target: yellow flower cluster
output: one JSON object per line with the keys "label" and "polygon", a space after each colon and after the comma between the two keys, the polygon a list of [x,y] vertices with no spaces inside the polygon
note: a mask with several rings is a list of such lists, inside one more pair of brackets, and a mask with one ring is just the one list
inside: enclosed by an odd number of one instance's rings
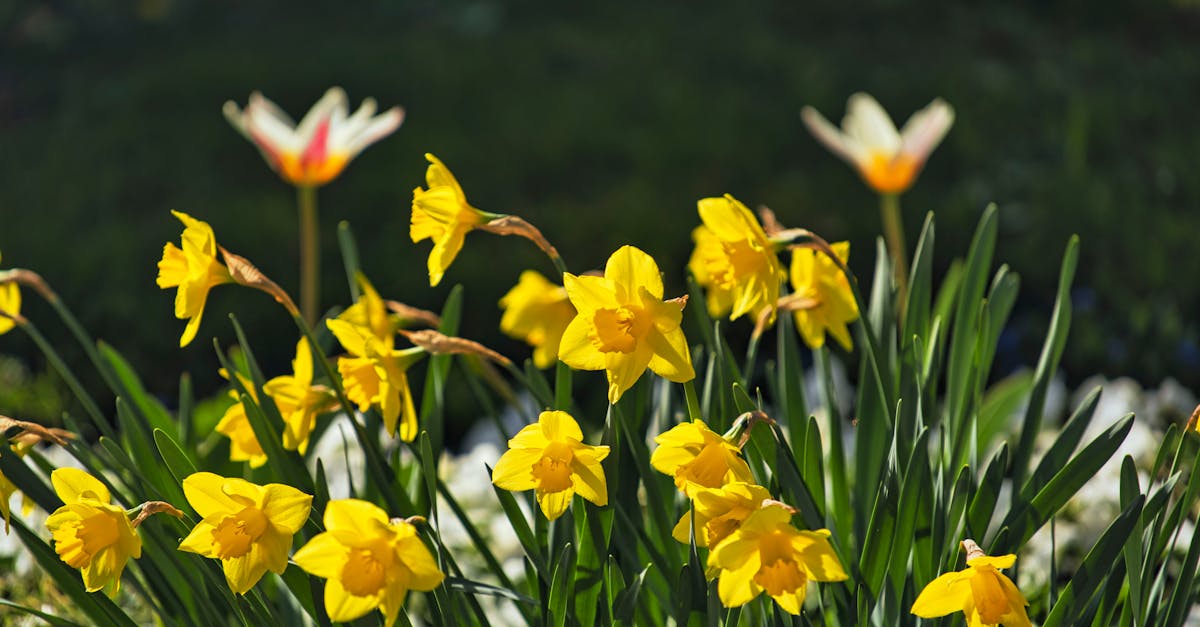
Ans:
{"label": "yellow flower cluster", "polygon": [[741,457],[739,448],[728,439],[710,430],[702,420],[677,425],[656,437],[657,448],[652,455],[651,464],[655,469],[674,478],[677,488],[692,501],[694,514],[685,514],[673,530],[673,537],[684,544],[694,537],[696,545],[709,548],[707,571],[709,578],[718,578],[718,594],[725,607],[736,607],[746,604],[765,591],[783,609],[792,614],[800,614],[809,581],[842,581],[848,577],[828,540],[829,530],[805,531],[796,528],[789,523],[794,510],[780,502],[773,500],[768,490],[754,483],[749,467]]}
{"label": "yellow flower cluster", "polygon": [[[350,622],[378,608],[389,626],[395,622],[408,590],[429,591],[439,586],[445,577],[410,521],[389,518],[381,508],[359,499],[332,500],[325,506],[324,531],[316,535],[292,555],[297,567],[326,580],[324,605],[332,621]],[[284,484],[258,484],[201,471],[185,478],[182,485],[187,500],[200,519],[177,549],[221,561],[227,583],[235,594],[246,594],[269,572],[283,574],[296,535],[312,514],[312,496]],[[65,504],[46,520],[61,560],[80,571],[87,591],[104,590],[114,598],[119,588],[122,571],[130,558],[141,558],[142,542],[135,528],[143,516],[131,522],[125,510],[114,504],[106,485],[87,473],[73,468],[59,468],[50,476],[56,493]],[[174,510],[168,505],[154,511]]]}

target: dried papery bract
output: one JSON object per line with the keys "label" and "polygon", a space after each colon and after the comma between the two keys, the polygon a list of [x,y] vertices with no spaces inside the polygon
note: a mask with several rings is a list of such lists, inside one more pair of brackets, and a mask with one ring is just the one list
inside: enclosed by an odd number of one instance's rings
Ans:
{"label": "dried papery bract", "polygon": [[415,307],[393,300],[385,300],[384,303],[387,309],[398,316],[401,324],[415,323],[429,327],[436,328],[441,325],[441,319],[439,315],[434,312]]}
{"label": "dried papery bract", "polygon": [[447,336],[435,330],[427,329],[416,331],[401,330],[398,332],[416,346],[432,354],[451,354],[474,355],[490,360],[501,365],[510,365],[512,361],[491,349],[477,342],[463,338]]}
{"label": "dried papery bract", "polygon": [[506,215],[492,219],[477,228],[498,235],[513,235],[522,237],[534,243],[552,262],[559,271],[564,271],[565,265],[557,250],[545,237],[540,230],[519,216],[511,215]]}
{"label": "dried papery bract", "polygon": [[231,276],[236,283],[262,291],[271,296],[294,316],[299,316],[300,312],[291,298],[280,286],[260,271],[257,267],[244,257],[230,252],[223,247],[219,248]]}

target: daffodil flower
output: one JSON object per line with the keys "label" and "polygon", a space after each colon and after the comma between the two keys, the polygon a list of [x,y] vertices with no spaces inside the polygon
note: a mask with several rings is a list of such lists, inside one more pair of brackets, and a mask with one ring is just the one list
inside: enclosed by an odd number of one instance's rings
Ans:
{"label": "daffodil flower", "polygon": [[812,134],[830,150],[857,169],[862,177],[873,189],[882,194],[899,194],[910,187],[931,153],[942,140],[954,121],[954,110],[941,99],[936,99],[923,109],[913,114],[901,130],[897,130],[892,120],[875,99],[864,93],[856,93],[849,98],[846,114],[840,131],[812,107],[804,107],[801,116]]}
{"label": "daffodil flower", "polygon": [[[849,351],[853,344],[847,324],[859,319],[859,311],[846,275],[824,252],[812,249],[797,249],[793,251],[790,275],[793,293],[784,299],[784,308],[794,312],[796,326],[808,346],[813,349],[824,347],[826,331],[844,348]],[[848,262],[849,242],[838,242],[829,246],[843,264]]]}
{"label": "daffodil flower", "polygon": [[121,574],[129,558],[141,558],[142,544],[123,508],[112,503],[110,492],[104,484],[84,471],[73,468],[59,468],[50,475],[55,492],[64,504],[48,517],[46,523],[53,537],[55,551],[63,561],[72,567],[80,570],[86,590],[92,592],[104,589],[107,595],[114,598],[119,591]]}
{"label": "daffodil flower", "polygon": [[759,509],[750,514],[738,529],[710,550],[707,562],[709,569],[719,571],[718,596],[725,607],[736,607],[746,604],[763,592],[771,596],[780,607],[791,614],[798,615],[805,599],[807,585],[810,580],[826,582],[844,580],[848,577],[828,540],[830,532],[824,529],[813,531],[798,530],[790,524],[792,509],[776,501],[768,501]]}
{"label": "daffodil flower", "polygon": [[[719,488],[704,488],[696,490],[692,499],[695,513],[695,545],[703,547],[715,546],[739,528],[749,515],[761,507],[764,501],[772,498],[767,489],[755,484],[738,481],[729,483]],[[693,513],[687,512],[681,519],[673,530],[672,536],[680,542],[687,544],[691,536]]]}
{"label": "daffodil flower", "polygon": [[[21,296],[18,284],[15,282],[9,282],[5,283],[0,283],[0,311],[10,316],[16,316],[20,314],[21,302]],[[14,328],[15,324],[14,320],[6,316],[0,316],[0,336],[6,333]]]}
{"label": "daffodil flower", "polygon": [[5,525],[5,533],[7,534],[9,530],[11,511],[11,506],[10,502],[12,495],[18,492],[18,488],[2,473],[0,473],[0,513],[3,517]]}
{"label": "daffodil flower", "polygon": [[209,290],[218,285],[234,281],[228,270],[216,257],[218,251],[214,233],[209,224],[178,211],[171,211],[185,226],[181,237],[182,249],[169,242],[164,247],[162,258],[158,264],[157,284],[161,289],[178,288],[175,300],[175,317],[189,320],[180,339],[180,347],[186,346],[194,339],[200,323]]}
{"label": "daffodil flower", "polygon": [[570,367],[581,370],[607,370],[609,402],[614,404],[640,377],[647,367],[664,378],[676,382],[686,382],[695,378],[688,344],[680,326],[685,299],[663,301],[663,285],[658,266],[648,254],[632,246],[623,246],[609,257],[603,277],[564,274],[564,283],[568,296],[578,313],[565,330],[559,349],[559,358]]}
{"label": "daffodil flower", "polygon": [[348,398],[359,406],[359,410],[366,412],[373,404],[379,407],[388,433],[398,432],[403,441],[412,441],[417,435],[417,417],[405,370],[425,354],[420,348],[398,350],[394,348],[394,335],[382,300],[366,280],[360,277],[360,285],[365,286],[359,301],[336,319],[326,321],[327,326],[350,355],[338,358],[338,369]]}
{"label": "daffodil flower", "polygon": [[698,201],[698,209],[703,225],[695,229],[692,234],[695,245],[688,267],[699,284],[707,289],[707,305],[710,316],[719,317],[729,314],[732,321],[746,314],[758,315],[764,310],[770,310],[769,321],[773,323],[775,309],[784,273],[773,246],[761,226],[747,207],[730,195],[718,198],[706,198]]}
{"label": "daffodil flower", "polygon": [[501,298],[499,305],[505,310],[500,322],[501,331],[512,337],[523,340],[534,348],[533,355],[535,365],[539,368],[547,368],[557,361],[560,342],[564,332],[576,313],[563,287],[553,284],[536,271],[527,270],[521,273],[518,283]]}
{"label": "daffodil flower", "polygon": [[303,454],[307,448],[310,434],[314,427],[318,415],[331,409],[336,400],[331,390],[324,385],[313,385],[313,354],[306,338],[301,337],[297,343],[292,375],[284,375],[273,378],[264,385],[264,392],[274,400],[284,421],[282,442],[285,449],[298,451]]}
{"label": "daffodil flower", "polygon": [[230,123],[259,149],[267,163],[285,180],[297,186],[318,186],[327,183],[340,174],[347,164],[364,149],[395,131],[404,119],[404,110],[397,106],[375,116],[377,106],[374,99],[367,98],[353,115],[348,115],[347,96],[341,88],[330,88],[309,111],[298,125],[276,105],[257,92],[252,94],[244,111],[233,101],[225,102],[223,113]]}
{"label": "daffodil flower", "polygon": [[[225,412],[214,430],[230,439],[230,461],[247,461],[252,468],[258,468],[265,464],[268,458],[249,421],[246,408],[236,390],[230,390],[229,395],[236,401]],[[243,387],[254,402],[258,402],[257,394],[253,383],[239,373],[237,375]],[[222,368],[221,375],[228,378],[227,372]]]}
{"label": "daffodil flower", "polygon": [[429,255],[427,265],[431,286],[436,286],[463,246],[465,235],[473,229],[485,223],[490,216],[468,204],[463,190],[450,170],[433,155],[427,153],[425,157],[429,163],[426,173],[427,190],[418,186],[413,192],[410,237],[414,243],[427,239],[433,240],[434,246]]}
{"label": "daffodil flower", "polygon": [[220,560],[229,586],[236,594],[246,594],[268,570],[280,575],[286,567],[293,537],[310,516],[312,497],[290,486],[279,484],[260,486],[238,478],[228,478],[206,472],[199,472],[186,477],[182,485],[187,500],[202,519],[179,545],[180,550]]}
{"label": "daffodil flower", "polygon": [[492,474],[493,485],[511,491],[536,490],[536,497],[542,511],[548,519],[555,520],[567,510],[575,493],[598,506],[606,506],[608,499],[606,479],[601,463],[609,453],[609,446],[591,446],[582,443],[583,435],[578,424],[572,416],[562,411],[546,411],[541,413],[536,424],[527,425],[508,442],[509,449],[498,460]]}
{"label": "daffodil flower", "polygon": [[701,420],[681,423],[654,438],[658,446],[651,457],[650,464],[658,471],[673,477],[677,488],[690,498],[695,498],[698,492],[706,488],[719,488],[728,483],[737,482],[754,483],[749,467],[740,455],[740,448],[713,431]]}
{"label": "daffodil flower", "polygon": [[369,502],[353,499],[329,501],[324,514],[325,532],[316,535],[292,556],[295,563],[308,573],[325,579],[324,606],[333,622],[349,622],[377,608],[384,614],[384,626],[390,627],[396,621],[408,590],[429,591],[441,584],[444,578],[429,550],[417,535],[414,525],[399,519],[390,520],[383,510]]}
{"label": "daffodil flower", "polygon": [[1007,627],[1030,627],[1031,623],[1025,608],[1029,604],[1014,583],[999,570],[1013,567],[1016,557],[1012,554],[994,557],[987,556],[973,540],[964,540],[962,544],[967,553],[966,569],[941,575],[928,584],[918,596],[911,609],[912,614],[925,618],[935,618],[959,611],[963,611],[969,627],[981,627],[985,625],[1003,625]]}

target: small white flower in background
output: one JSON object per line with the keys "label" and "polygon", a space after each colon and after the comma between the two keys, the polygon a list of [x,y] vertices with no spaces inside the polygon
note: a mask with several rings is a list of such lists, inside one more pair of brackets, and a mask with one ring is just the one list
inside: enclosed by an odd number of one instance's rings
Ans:
{"label": "small white flower in background", "polygon": [[394,132],[403,122],[404,110],[396,106],[376,116],[377,103],[371,98],[365,99],[357,111],[349,115],[346,93],[339,87],[330,88],[297,125],[281,108],[257,92],[252,93],[245,110],[232,101],[225,102],[223,113],[234,127],[259,148],[265,160],[285,181],[300,186],[320,186],[338,176],[350,161],[368,146]]}
{"label": "small white flower in background", "polygon": [[954,112],[951,106],[939,98],[911,116],[899,132],[893,121],[874,98],[864,93],[855,93],[849,99],[840,131],[814,108],[807,106],[802,110],[802,118],[812,134],[830,150],[857,169],[865,182],[881,194],[898,194],[910,187],[929,156],[945,136],[954,121]]}

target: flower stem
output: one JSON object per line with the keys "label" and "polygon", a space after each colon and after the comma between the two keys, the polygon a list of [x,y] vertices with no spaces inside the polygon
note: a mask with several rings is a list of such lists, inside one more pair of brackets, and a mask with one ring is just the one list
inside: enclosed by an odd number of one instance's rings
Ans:
{"label": "flower stem", "polygon": [[299,210],[300,236],[301,309],[304,320],[310,325],[316,324],[320,289],[317,271],[319,264],[320,247],[319,247],[316,188],[310,185],[297,186],[297,201]]}
{"label": "flower stem", "polygon": [[908,277],[907,254],[903,225],[900,217],[899,194],[880,194],[880,210],[886,239],[892,262],[897,291],[896,306],[897,312],[903,312],[907,294],[907,281]]}

